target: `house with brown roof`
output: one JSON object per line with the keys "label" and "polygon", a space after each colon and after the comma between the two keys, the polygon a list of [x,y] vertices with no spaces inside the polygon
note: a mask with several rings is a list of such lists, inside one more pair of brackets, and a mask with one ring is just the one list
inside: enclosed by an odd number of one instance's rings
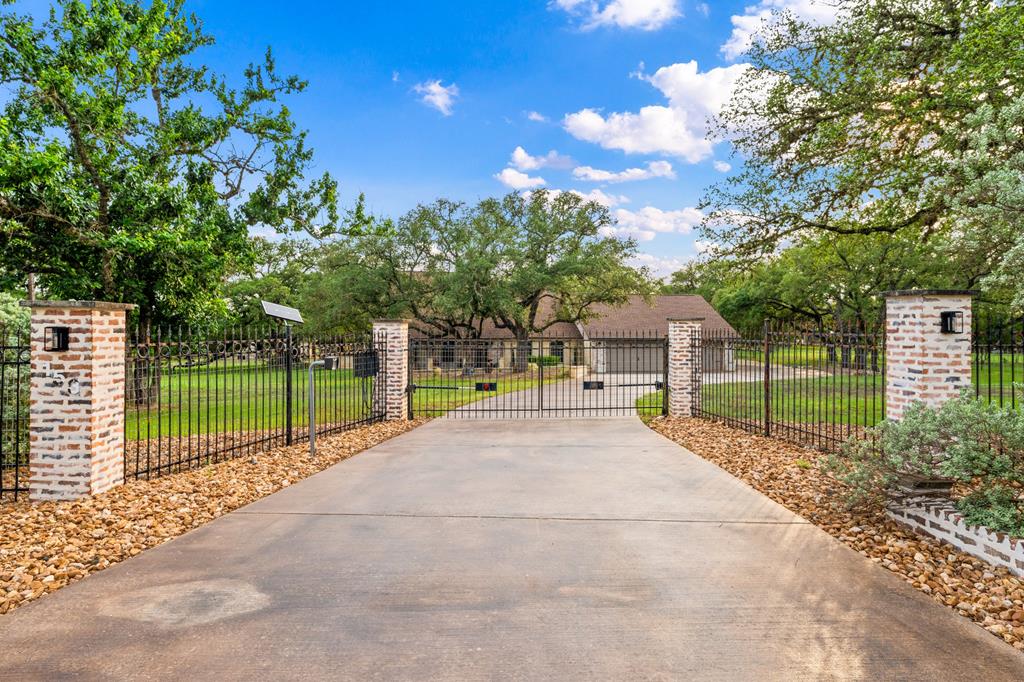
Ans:
{"label": "house with brown roof", "polygon": [[[529,346],[530,362],[589,368],[598,373],[660,373],[664,371],[664,340],[668,333],[668,319],[703,318],[703,328],[718,336],[737,336],[736,330],[702,297],[697,295],[656,295],[649,302],[640,296],[632,296],[625,304],[618,306],[598,304],[591,309],[592,315],[584,322],[557,322],[531,341]],[[453,368],[500,368],[513,366],[517,354],[524,351],[511,332],[488,321],[481,326],[479,339],[457,342],[440,338],[414,344],[413,367],[422,370],[434,367]],[[714,371],[729,370],[732,364],[732,357],[706,350],[704,354],[705,367]],[[412,335],[414,339],[427,336],[413,321]]]}

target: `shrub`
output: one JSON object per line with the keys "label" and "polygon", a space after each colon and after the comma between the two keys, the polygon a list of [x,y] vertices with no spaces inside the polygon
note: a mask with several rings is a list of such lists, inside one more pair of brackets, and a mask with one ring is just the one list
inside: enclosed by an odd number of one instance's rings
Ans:
{"label": "shrub", "polygon": [[528,358],[528,362],[534,364],[545,366],[553,366],[562,364],[562,359],[557,356],[551,355],[544,355],[542,356],[531,356]]}
{"label": "shrub", "polygon": [[1019,498],[1019,490],[1003,485],[996,484],[990,487],[975,490],[957,501],[956,505],[968,524],[985,526],[990,529],[1003,531],[1018,537],[1024,537],[1024,505]]}
{"label": "shrub", "polygon": [[974,399],[967,392],[936,409],[917,404],[910,407],[899,422],[888,420],[869,430],[865,438],[854,438],[845,443],[839,453],[828,458],[825,468],[850,487],[849,503],[880,503],[900,495],[899,484],[903,478],[943,479],[967,485],[971,492],[956,503],[968,522],[1007,532],[1023,531],[1020,501],[1016,497],[1024,481],[1024,412]]}

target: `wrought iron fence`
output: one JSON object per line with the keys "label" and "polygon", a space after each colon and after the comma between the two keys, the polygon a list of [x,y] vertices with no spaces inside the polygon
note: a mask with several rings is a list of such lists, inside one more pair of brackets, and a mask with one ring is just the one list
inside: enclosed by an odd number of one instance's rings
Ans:
{"label": "wrought iron fence", "polygon": [[11,330],[0,328],[0,498],[15,498],[28,491],[29,422],[30,360],[28,332],[21,330]]}
{"label": "wrought iron fence", "polygon": [[[316,393],[315,415],[317,435],[330,434],[384,418],[381,382],[376,382],[376,373],[386,371],[385,338],[293,337],[290,328],[234,330],[214,337],[186,330],[160,331],[142,338],[137,335],[127,344],[125,434],[125,477],[148,478],[245,455],[249,455],[308,439],[309,429],[308,397],[311,379]],[[310,372],[310,362],[329,356],[338,357],[337,370]]]}
{"label": "wrought iron fence", "polygon": [[1019,408],[1024,404],[1024,319],[1012,320],[1001,322],[976,322],[972,337],[972,377],[976,397],[1001,406]]}
{"label": "wrought iron fence", "polygon": [[505,418],[648,415],[663,414],[665,396],[667,340],[654,333],[637,332],[599,338],[563,338],[541,337],[526,339],[448,339],[420,338],[411,340],[409,352],[410,372],[409,411],[412,416],[446,416],[458,418]]}
{"label": "wrought iron fence", "polygon": [[826,330],[818,329],[776,328],[766,325],[759,337],[746,338],[729,333],[704,330],[696,339],[701,355],[701,376],[693,378],[700,384],[700,400],[697,416],[715,420],[756,433],[780,438],[826,451],[834,450],[845,440],[884,419],[885,371],[884,335],[848,329]]}

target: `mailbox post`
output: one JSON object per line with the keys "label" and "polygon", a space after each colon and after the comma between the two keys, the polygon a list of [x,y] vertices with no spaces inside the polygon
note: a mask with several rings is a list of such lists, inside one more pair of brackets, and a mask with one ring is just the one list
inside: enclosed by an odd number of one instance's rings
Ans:
{"label": "mailbox post", "polygon": [[332,371],[338,369],[339,362],[337,357],[327,357],[322,360],[314,361],[310,363],[308,371],[308,394],[309,416],[309,446],[310,458],[315,457],[316,451],[315,397],[314,370],[319,367],[325,370]]}

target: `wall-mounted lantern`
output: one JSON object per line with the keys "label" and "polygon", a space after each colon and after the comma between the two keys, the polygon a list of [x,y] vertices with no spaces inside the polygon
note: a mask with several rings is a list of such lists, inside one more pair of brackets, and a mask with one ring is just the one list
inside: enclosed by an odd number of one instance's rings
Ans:
{"label": "wall-mounted lantern", "polygon": [[964,313],[961,311],[944,311],[940,313],[941,329],[941,333],[946,334],[959,334],[963,333],[963,327]]}
{"label": "wall-mounted lantern", "polygon": [[70,327],[44,327],[44,350],[50,352],[62,352],[69,350],[70,334]]}

